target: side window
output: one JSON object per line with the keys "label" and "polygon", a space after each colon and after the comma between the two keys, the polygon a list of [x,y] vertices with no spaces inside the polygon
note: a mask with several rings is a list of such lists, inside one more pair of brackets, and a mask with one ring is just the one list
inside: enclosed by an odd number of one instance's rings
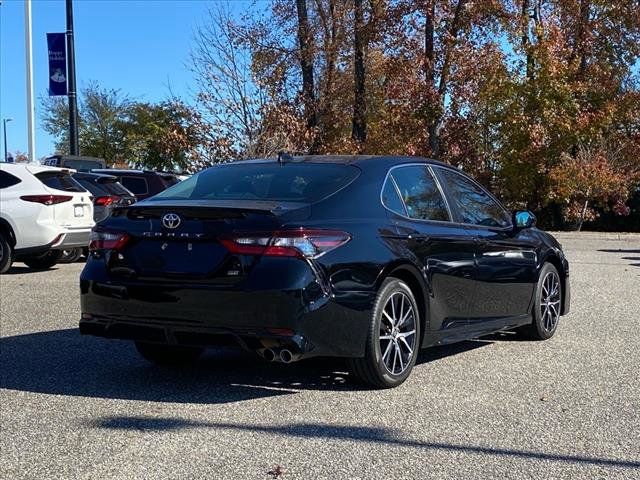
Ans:
{"label": "side window", "polygon": [[148,187],[146,179],[142,177],[122,176],[121,181],[122,185],[133,193],[137,195],[144,194],[148,193]]}
{"label": "side window", "polygon": [[8,188],[21,182],[22,181],[18,178],[4,171],[0,171],[0,189]]}
{"label": "side window", "polygon": [[392,175],[396,182],[405,205],[409,217],[417,219],[426,220],[448,221],[450,220],[446,204],[438,187],[428,167],[419,165],[421,166],[410,166],[395,168],[392,173]]}
{"label": "side window", "polygon": [[381,196],[383,205],[390,210],[398,214],[403,216],[407,215],[407,213],[395,187],[393,179],[389,175],[385,182],[382,192],[382,196]]}
{"label": "side window", "polygon": [[506,211],[489,195],[479,186],[474,182],[457,172],[452,170],[442,168],[438,171],[448,188],[452,202],[456,205],[458,211],[462,217],[461,221],[464,223],[492,227],[505,227],[510,225],[510,218]]}

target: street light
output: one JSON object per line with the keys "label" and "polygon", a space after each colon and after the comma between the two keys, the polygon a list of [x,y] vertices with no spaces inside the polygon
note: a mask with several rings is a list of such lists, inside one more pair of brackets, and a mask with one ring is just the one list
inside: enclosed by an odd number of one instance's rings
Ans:
{"label": "street light", "polygon": [[7,125],[6,127],[7,122],[9,122],[13,120],[13,118],[6,118],[4,119],[3,119],[4,139],[4,148],[5,154],[4,158],[6,163],[8,161],[7,140]]}

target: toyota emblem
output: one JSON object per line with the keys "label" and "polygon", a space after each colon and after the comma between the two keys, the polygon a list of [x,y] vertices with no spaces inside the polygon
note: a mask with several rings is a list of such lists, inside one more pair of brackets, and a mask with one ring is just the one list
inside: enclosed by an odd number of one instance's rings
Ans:
{"label": "toyota emblem", "polygon": [[162,216],[162,223],[165,228],[169,229],[173,229],[177,228],[180,224],[181,223],[181,219],[178,214],[172,213],[168,213]]}

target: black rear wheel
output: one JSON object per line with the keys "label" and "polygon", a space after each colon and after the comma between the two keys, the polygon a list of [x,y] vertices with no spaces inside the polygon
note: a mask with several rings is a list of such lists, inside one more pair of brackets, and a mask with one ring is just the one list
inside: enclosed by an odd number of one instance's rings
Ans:
{"label": "black rear wheel", "polygon": [[73,263],[79,260],[83,252],[82,248],[73,248],[75,249],[63,250],[62,255],[58,263]]}
{"label": "black rear wheel", "polygon": [[186,365],[195,362],[203,352],[204,348],[181,346],[149,343],[136,341],[135,344],[137,350],[143,358],[152,363],[163,366],[175,366]]}
{"label": "black rear wheel", "polygon": [[560,317],[562,296],[562,286],[559,274],[556,268],[550,263],[545,263],[541,270],[536,288],[535,301],[533,308],[533,318],[532,323],[519,329],[520,333],[527,338],[534,340],[546,340],[550,338],[554,335],[558,325]]}
{"label": "black rear wheel", "polygon": [[369,331],[368,332],[364,358],[349,359],[349,365],[356,378],[365,384],[378,388],[391,388],[399,385],[407,379],[415,363],[419,349],[420,329],[419,311],[413,295],[409,287],[403,282],[396,278],[389,278],[382,284],[375,302]]}
{"label": "black rear wheel", "polygon": [[3,233],[0,233],[0,274],[6,273],[11,267],[13,259],[13,252],[11,246],[8,242],[8,240]]}
{"label": "black rear wheel", "polygon": [[50,250],[42,254],[36,255],[32,255],[21,257],[21,260],[29,267],[36,270],[43,270],[48,269],[52,267],[58,263],[62,255],[62,250]]}

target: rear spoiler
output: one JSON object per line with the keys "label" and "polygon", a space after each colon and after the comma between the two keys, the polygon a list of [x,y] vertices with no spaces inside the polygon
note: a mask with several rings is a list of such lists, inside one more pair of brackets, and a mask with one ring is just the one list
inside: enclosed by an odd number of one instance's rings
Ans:
{"label": "rear spoiler", "polygon": [[175,213],[186,217],[207,219],[238,218],[243,218],[248,215],[255,214],[278,216],[294,212],[308,212],[310,207],[308,203],[287,202],[247,201],[243,200],[225,201],[216,200],[176,201],[150,201],[146,200],[129,206],[118,207],[113,211],[114,216],[125,215],[132,219],[159,218],[166,213]]}

